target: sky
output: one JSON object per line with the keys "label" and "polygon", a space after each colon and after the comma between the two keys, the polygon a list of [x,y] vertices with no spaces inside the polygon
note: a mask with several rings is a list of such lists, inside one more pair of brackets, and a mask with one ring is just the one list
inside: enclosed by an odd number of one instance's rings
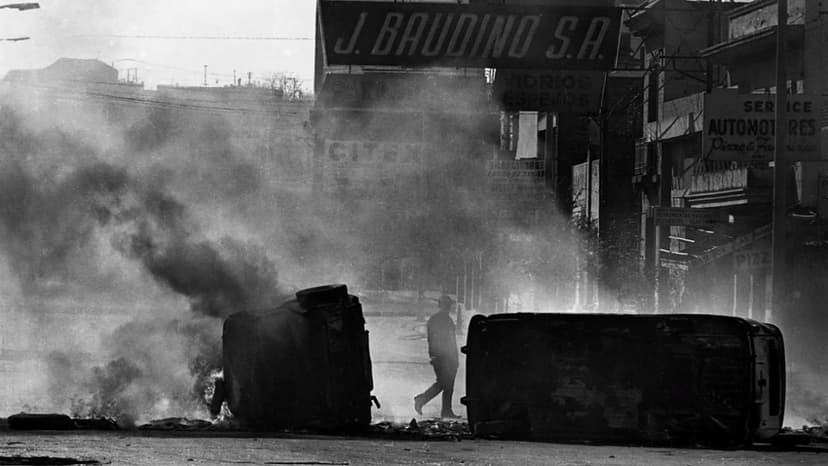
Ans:
{"label": "sky", "polygon": [[[40,9],[24,11],[0,8],[0,38],[31,37],[25,41],[0,41],[0,77],[11,69],[43,68],[61,57],[98,59],[118,68],[123,78],[137,70],[138,78],[149,88],[162,84],[203,85],[206,64],[209,85],[230,85],[235,75],[247,82],[248,72],[252,73],[252,79],[264,81],[275,73],[286,73],[301,78],[306,89],[312,89],[313,68],[315,0],[39,0]],[[0,0],[0,6],[20,0]]]}

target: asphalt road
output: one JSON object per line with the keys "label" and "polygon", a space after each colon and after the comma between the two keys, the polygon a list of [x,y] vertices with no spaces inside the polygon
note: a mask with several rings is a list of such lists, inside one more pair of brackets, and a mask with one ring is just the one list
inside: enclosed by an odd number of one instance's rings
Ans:
{"label": "asphalt road", "polygon": [[[484,464],[576,466],[589,465],[746,465],[828,465],[828,448],[802,448],[797,451],[687,449],[618,446],[600,446],[480,440],[446,441],[419,441],[312,436],[268,437],[254,437],[242,434],[205,434],[191,435],[161,432],[77,432],[29,433],[0,431],[0,464],[72,464],[58,462],[58,458],[72,458],[91,462],[85,464],[140,465],[177,465],[181,464],[222,465],[454,465]],[[53,459],[40,458],[39,462],[20,460],[16,463],[8,462],[21,457],[49,457]]]}

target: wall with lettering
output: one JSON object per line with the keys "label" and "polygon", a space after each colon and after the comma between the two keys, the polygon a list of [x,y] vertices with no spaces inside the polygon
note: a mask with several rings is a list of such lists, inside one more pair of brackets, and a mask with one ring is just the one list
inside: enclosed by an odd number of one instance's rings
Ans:
{"label": "wall with lettering", "polygon": [[319,173],[322,180],[322,192],[361,198],[376,198],[379,202],[386,196],[392,196],[397,200],[415,200],[420,198],[424,173],[423,152],[423,145],[415,143],[399,143],[383,141],[325,140],[323,153],[317,160]]}

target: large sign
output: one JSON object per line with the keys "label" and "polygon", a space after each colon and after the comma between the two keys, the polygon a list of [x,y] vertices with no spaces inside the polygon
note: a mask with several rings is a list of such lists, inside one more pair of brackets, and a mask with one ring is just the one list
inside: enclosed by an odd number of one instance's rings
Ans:
{"label": "large sign", "polygon": [[[776,122],[775,117],[775,95],[741,94],[731,91],[719,91],[705,95],[704,116],[703,155],[710,160],[751,161],[769,161],[774,159]],[[796,95],[788,95],[787,120],[783,128],[787,133],[786,156],[789,160],[796,161],[820,160],[821,128],[820,124],[822,100],[812,96]]]}
{"label": "large sign", "polygon": [[495,78],[494,94],[505,110],[517,110],[559,112],[570,112],[579,114],[598,113],[600,106],[604,77],[604,73],[599,71],[575,71],[553,70],[545,71],[523,70],[498,70]]}
{"label": "large sign", "polygon": [[357,1],[337,2],[325,1],[320,3],[320,15],[327,65],[451,66],[455,67],[602,69],[612,68],[616,62],[620,31],[621,9],[612,7],[519,5],[404,3]]}

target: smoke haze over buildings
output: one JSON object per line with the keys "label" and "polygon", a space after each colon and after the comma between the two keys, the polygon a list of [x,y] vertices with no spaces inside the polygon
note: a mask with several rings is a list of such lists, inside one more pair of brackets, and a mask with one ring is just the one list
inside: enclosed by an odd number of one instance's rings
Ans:
{"label": "smoke haze over buildings", "polygon": [[[6,95],[0,129],[3,158],[0,173],[0,249],[5,267],[17,284],[11,292],[16,316],[35,316],[35,329],[20,329],[21,346],[39,353],[52,378],[32,377],[30,406],[42,409],[72,409],[81,414],[104,414],[133,419],[195,412],[198,385],[217,362],[221,318],[240,310],[272,307],[298,288],[340,281],[359,291],[384,286],[415,286],[450,291],[469,256],[478,261],[505,261],[495,275],[484,278],[506,290],[532,272],[506,257],[487,254],[505,236],[526,232],[527,226],[503,224],[497,229],[489,229],[484,163],[495,147],[484,139],[473,143],[478,169],[453,151],[470,144],[483,124],[468,113],[430,121],[423,149],[424,163],[414,172],[398,172],[392,182],[402,187],[431,178],[429,196],[413,204],[411,194],[369,181],[362,188],[375,189],[373,198],[361,190],[351,196],[311,197],[310,133],[306,123],[272,128],[281,117],[264,103],[239,113],[214,104],[207,108],[125,104],[22,87],[26,91]],[[396,285],[377,275],[377,264],[394,263]],[[269,138],[269,153],[257,152],[255,140]],[[565,233],[561,225],[542,224],[533,228]],[[550,259],[559,272],[565,266],[560,254]],[[568,238],[556,235],[554,244],[567,244]],[[49,113],[38,110],[58,102]],[[429,301],[421,312],[431,312]]]}

